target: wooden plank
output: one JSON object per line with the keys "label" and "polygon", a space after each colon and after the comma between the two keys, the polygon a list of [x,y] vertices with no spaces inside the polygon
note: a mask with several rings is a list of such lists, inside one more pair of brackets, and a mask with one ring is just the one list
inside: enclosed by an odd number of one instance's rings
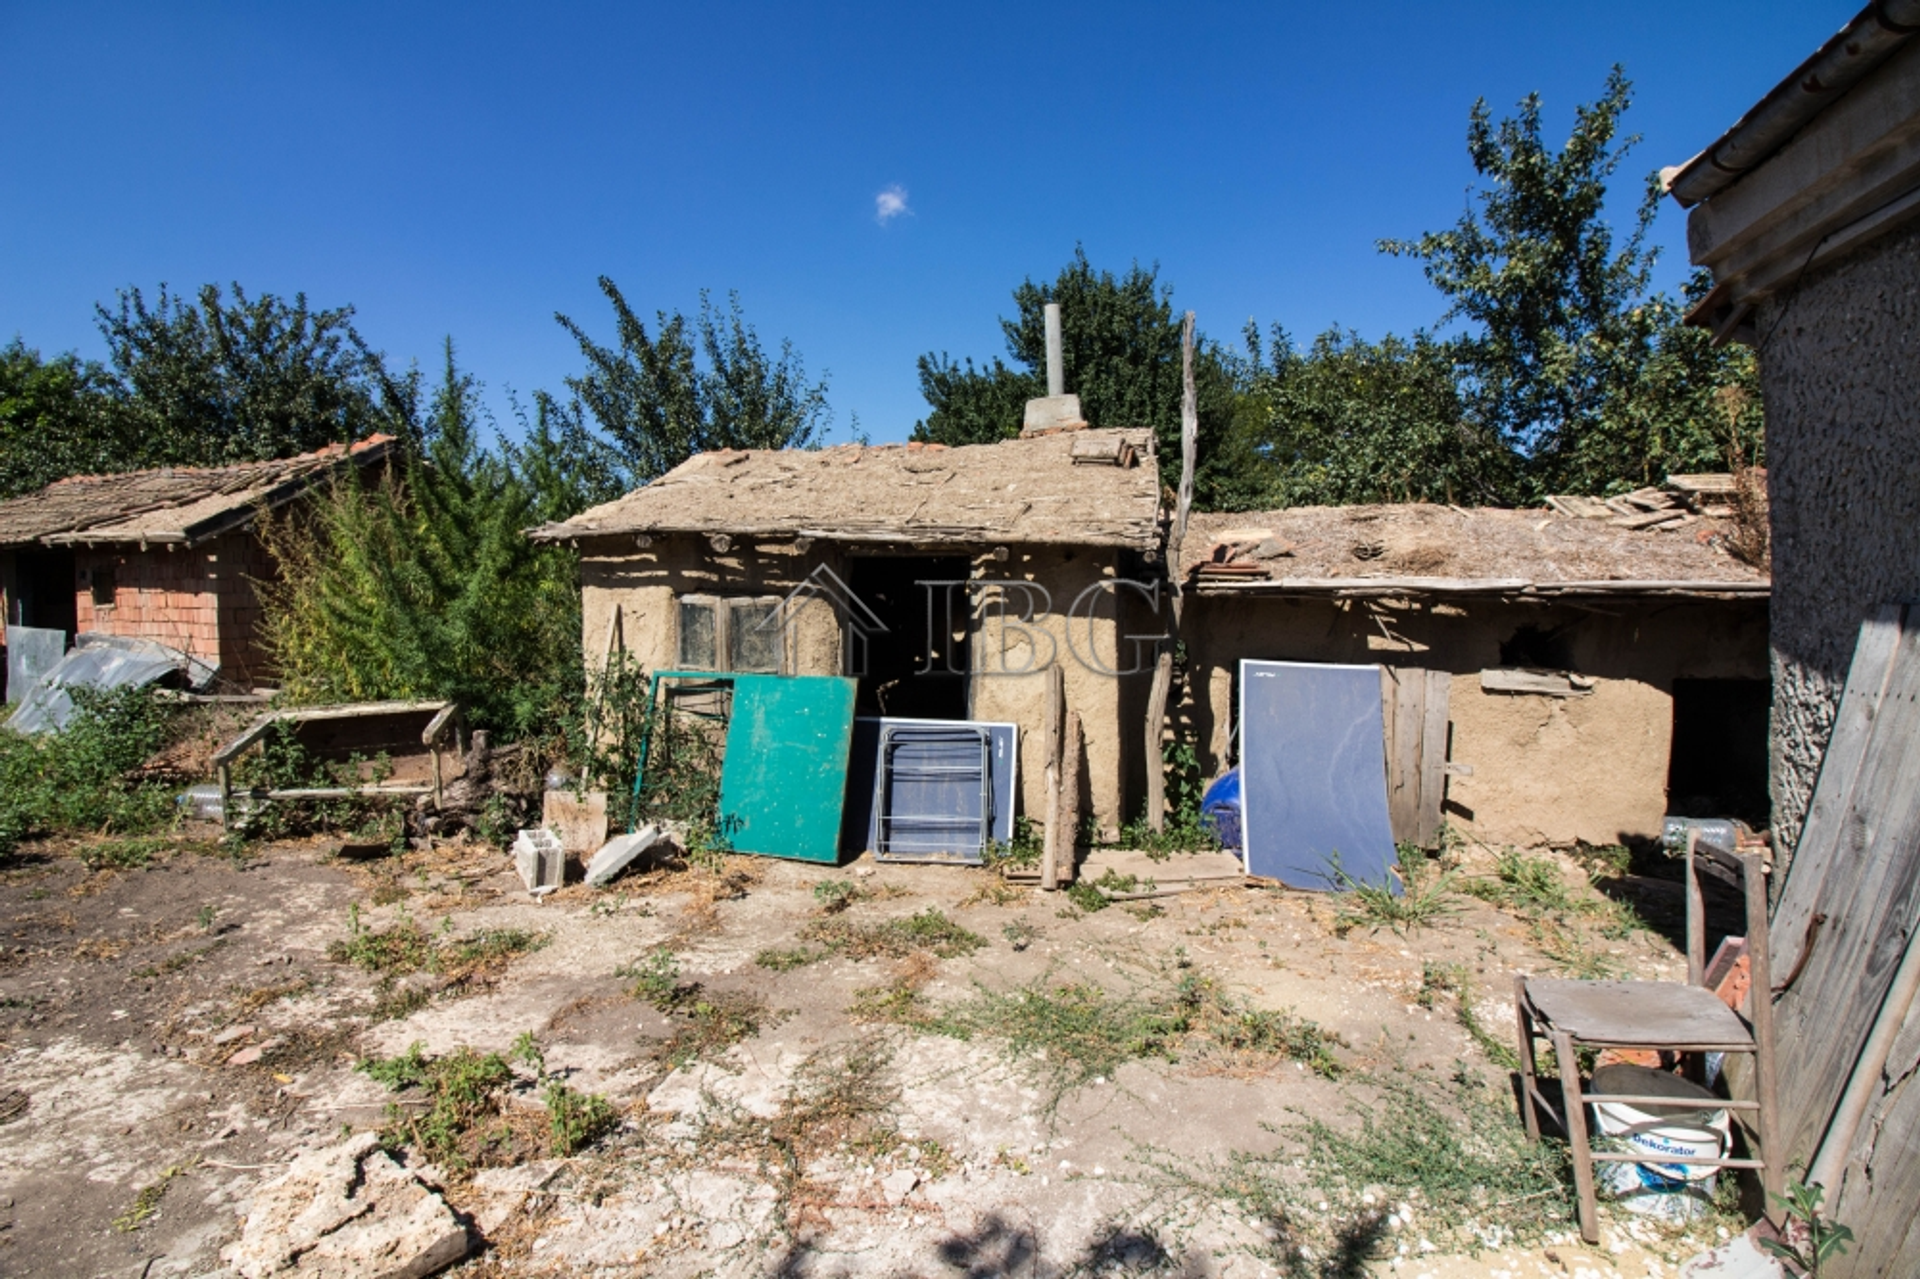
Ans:
{"label": "wooden plank", "polygon": [[1059,888],[1061,857],[1061,745],[1064,729],[1064,671],[1057,663],[1048,667],[1044,673],[1043,749],[1044,769],[1044,800],[1045,804],[1041,882],[1043,889],[1050,891]]}
{"label": "wooden plank", "polygon": [[1906,618],[1907,606],[1888,603],[1862,624],[1834,723],[1799,838],[1786,869],[1785,887],[1779,891],[1771,928],[1773,968],[1783,976],[1796,970],[1825,878],[1840,845],[1843,818],[1861,767],[1871,729],[1888,683],[1894,651]]}
{"label": "wooden plank", "polygon": [[1451,677],[1448,671],[1427,669],[1421,672],[1425,684],[1420,729],[1418,799],[1414,841],[1422,848],[1432,848],[1438,845],[1442,823],[1447,771],[1447,754]]}
{"label": "wooden plank", "polygon": [[1120,877],[1131,875],[1140,879],[1152,879],[1157,886],[1180,884],[1202,884],[1215,887],[1245,881],[1244,870],[1237,856],[1226,852],[1177,854],[1157,859],[1144,851],[1101,849],[1088,853],[1080,870],[1088,878],[1097,878],[1109,871]]}
{"label": "wooden plank", "polygon": [[1081,718],[1077,711],[1070,710],[1066,713],[1062,733],[1062,751],[1060,817],[1060,836],[1057,848],[1056,880],[1073,880],[1076,876],[1076,859],[1081,811],[1081,795],[1083,772],[1083,732]]}
{"label": "wooden plank", "polygon": [[1389,824],[1396,845],[1417,841],[1419,810],[1420,759],[1425,681],[1423,672],[1416,668],[1381,667]]}
{"label": "wooden plank", "polygon": [[279,800],[341,798],[360,796],[411,796],[432,793],[431,784],[388,784],[353,787],[324,787],[259,790],[245,792],[252,797]]}
{"label": "wooden plank", "polygon": [[1810,1159],[1830,1120],[1842,1088],[1899,963],[1907,933],[1920,917],[1920,788],[1911,783],[1920,773],[1920,631],[1903,627],[1850,799],[1837,826],[1834,852],[1813,904],[1828,919],[1800,975],[1776,1004],[1784,1156],[1789,1164]]}
{"label": "wooden plank", "polygon": [[1668,476],[1667,483],[1670,488],[1692,495],[1732,495],[1738,491],[1733,474],[1724,473],[1672,474]]}
{"label": "wooden plank", "polygon": [[1592,681],[1569,673],[1518,668],[1490,668],[1482,671],[1480,679],[1482,691],[1564,697],[1585,697],[1593,692]]}
{"label": "wooden plank", "polygon": [[1821,1273],[1834,1279],[1858,1279],[1920,1273],[1920,1215],[1914,1208],[1920,1201],[1920,1160],[1913,1155],[1920,1147],[1920,1087],[1909,1077],[1862,1126],[1853,1161],[1836,1196],[1830,1192],[1827,1207],[1833,1220],[1845,1222],[1854,1232],[1855,1243],[1847,1254],[1826,1262]]}
{"label": "wooden plank", "polygon": [[1605,519],[1613,517],[1614,513],[1603,501],[1592,497],[1576,495],[1550,495],[1546,499],[1551,508],[1575,519]]}
{"label": "wooden plank", "polygon": [[1145,815],[1149,829],[1157,833],[1165,829],[1165,763],[1163,749],[1166,706],[1171,687],[1173,656],[1173,646],[1164,640],[1159,643],[1148,696],[1148,709],[1142,741],[1146,775]]}
{"label": "wooden plank", "polygon": [[1616,518],[1610,521],[1611,526],[1632,530],[1650,530],[1669,524],[1683,522],[1688,518],[1687,513],[1681,509],[1676,508],[1658,510],[1635,515]]}
{"label": "wooden plank", "polygon": [[237,736],[213,754],[211,758],[215,765],[224,768],[230,761],[262,738],[280,718],[278,713],[269,713],[258,718]]}

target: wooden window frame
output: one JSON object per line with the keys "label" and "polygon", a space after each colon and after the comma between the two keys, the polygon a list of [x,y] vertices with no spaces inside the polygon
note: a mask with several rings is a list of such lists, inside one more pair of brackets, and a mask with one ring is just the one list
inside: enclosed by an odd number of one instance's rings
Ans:
{"label": "wooden window frame", "polygon": [[[717,673],[791,674],[791,650],[783,627],[777,633],[778,655],[774,668],[757,671],[743,671],[734,666],[733,622],[736,609],[742,606],[760,606],[778,609],[784,598],[777,595],[721,595],[701,592],[676,595],[674,615],[674,652],[681,669],[713,670]],[[703,606],[710,610],[713,618],[714,650],[714,666],[689,666],[681,661],[681,609],[687,605]]]}

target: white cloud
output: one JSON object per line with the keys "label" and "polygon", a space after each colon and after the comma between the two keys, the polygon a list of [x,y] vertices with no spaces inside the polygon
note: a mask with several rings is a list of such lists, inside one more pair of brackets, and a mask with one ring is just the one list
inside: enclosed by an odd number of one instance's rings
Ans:
{"label": "white cloud", "polygon": [[887,225],[891,220],[901,215],[910,213],[907,190],[897,184],[893,184],[880,191],[875,197],[876,221],[883,226]]}

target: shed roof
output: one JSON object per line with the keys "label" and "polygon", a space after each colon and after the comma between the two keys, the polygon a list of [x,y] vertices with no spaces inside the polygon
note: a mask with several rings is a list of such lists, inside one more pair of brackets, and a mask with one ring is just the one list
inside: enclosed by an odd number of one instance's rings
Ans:
{"label": "shed roof", "polygon": [[[1771,587],[1766,573],[1732,557],[1724,548],[1730,526],[1724,521],[1697,518],[1658,530],[1631,530],[1600,520],[1575,518],[1547,509],[1517,510],[1412,504],[1298,508],[1262,513],[1195,514],[1181,549],[1181,574],[1201,594],[1389,595],[1394,594],[1767,596]],[[1228,568],[1195,575],[1224,544]]]}
{"label": "shed roof", "polygon": [[[654,482],[568,520],[531,531],[536,540],[559,541],[614,535],[688,532],[770,537],[789,536],[851,541],[970,545],[992,542],[1107,545],[1150,549],[1160,537],[1160,481],[1150,453],[1152,434],[1144,429],[1090,429],[957,447],[933,445],[845,445],[816,450],[722,451],[697,455]],[[1074,454],[1130,453],[1131,464],[1075,462]]]}
{"label": "shed roof", "polygon": [[349,460],[364,467],[388,457],[395,440],[391,435],[378,434],[350,446],[336,443],[296,457],[213,468],[175,467],[62,479],[34,493],[0,503],[0,547],[152,543],[191,544],[250,524],[260,509],[278,506],[301,494]]}

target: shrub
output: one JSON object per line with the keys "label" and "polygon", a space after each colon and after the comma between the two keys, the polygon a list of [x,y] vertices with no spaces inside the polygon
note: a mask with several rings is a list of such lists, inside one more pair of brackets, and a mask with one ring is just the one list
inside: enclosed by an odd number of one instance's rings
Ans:
{"label": "shrub", "polygon": [[0,729],[0,854],[12,850],[22,839],[70,830],[125,834],[149,831],[163,825],[173,813],[170,788],[134,774],[166,742],[171,721],[170,710],[143,689],[100,690],[76,688],[69,691],[76,711],[62,731],[27,736]]}

